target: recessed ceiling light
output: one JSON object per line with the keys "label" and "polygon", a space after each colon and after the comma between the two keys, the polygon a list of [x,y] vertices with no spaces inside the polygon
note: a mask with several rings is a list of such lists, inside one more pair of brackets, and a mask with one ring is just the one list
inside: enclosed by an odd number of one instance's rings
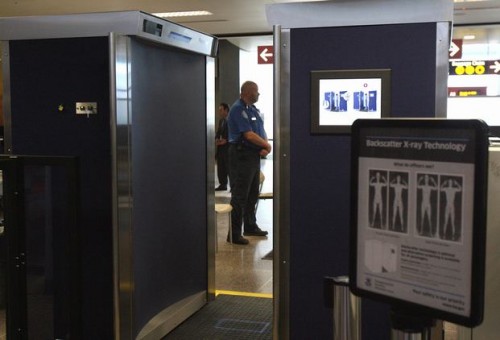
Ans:
{"label": "recessed ceiling light", "polygon": [[208,11],[202,10],[200,11],[187,11],[169,12],[157,13],[153,13],[153,15],[160,17],[178,17],[199,16],[203,16],[212,15],[214,14]]}
{"label": "recessed ceiling light", "polygon": [[466,35],[462,38],[465,40],[471,40],[475,39],[475,35]]}

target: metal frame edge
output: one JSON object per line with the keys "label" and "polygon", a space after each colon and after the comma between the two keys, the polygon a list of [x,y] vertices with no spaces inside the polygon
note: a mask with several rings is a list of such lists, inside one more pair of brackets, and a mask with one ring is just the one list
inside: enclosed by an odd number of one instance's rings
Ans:
{"label": "metal frame edge", "polygon": [[[113,245],[113,261],[114,271],[113,275],[114,319],[114,338],[122,340],[132,339],[133,323],[133,306],[132,299],[134,284],[132,266],[132,224],[131,217],[132,213],[131,172],[131,153],[130,140],[131,110],[129,89],[130,81],[130,68],[129,59],[130,38],[112,32],[109,39],[110,57],[110,110],[111,145],[112,153],[111,161],[112,173]],[[126,67],[126,77],[120,80],[117,69],[119,63],[124,63]],[[126,93],[127,106],[118,106],[119,93]],[[128,130],[125,140],[120,140],[118,134],[118,128],[124,128]],[[127,118],[123,127],[119,127],[118,116]],[[118,153],[120,149],[127,152],[126,157],[120,157]],[[118,180],[125,181],[124,185],[119,185]],[[125,188],[125,192],[119,192],[120,187]],[[120,169],[124,169],[125,173],[119,173]],[[121,112],[119,107],[124,108],[125,112]],[[122,166],[117,163],[124,162]]]}
{"label": "metal frame edge", "polygon": [[274,63],[274,135],[277,143],[274,143],[274,186],[273,191],[278,194],[274,196],[273,205],[274,212],[273,216],[274,234],[273,247],[274,251],[273,268],[273,316],[273,339],[286,340],[290,338],[290,315],[289,311],[290,301],[290,287],[289,283],[290,271],[290,232],[289,228],[290,222],[290,132],[290,30],[283,30],[277,24],[274,28],[274,48],[275,54]]}
{"label": "metal frame edge", "polygon": [[448,86],[449,50],[451,38],[451,32],[452,26],[451,22],[437,22],[436,25],[436,85],[435,113],[435,117],[446,118],[447,114]]}

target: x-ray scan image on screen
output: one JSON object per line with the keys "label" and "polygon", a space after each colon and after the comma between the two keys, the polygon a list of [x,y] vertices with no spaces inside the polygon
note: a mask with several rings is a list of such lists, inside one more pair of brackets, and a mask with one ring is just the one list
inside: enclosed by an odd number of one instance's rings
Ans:
{"label": "x-ray scan image on screen", "polygon": [[351,124],[358,119],[377,119],[390,116],[390,70],[345,70],[311,71],[311,132],[316,133],[349,133]]}
{"label": "x-ray scan image on screen", "polygon": [[319,125],[333,125],[337,124],[344,125],[350,125],[355,119],[362,118],[381,118],[380,98],[381,94],[381,79],[374,78],[372,79],[321,79],[319,82],[319,89],[320,99],[318,97],[320,110],[319,117]]}

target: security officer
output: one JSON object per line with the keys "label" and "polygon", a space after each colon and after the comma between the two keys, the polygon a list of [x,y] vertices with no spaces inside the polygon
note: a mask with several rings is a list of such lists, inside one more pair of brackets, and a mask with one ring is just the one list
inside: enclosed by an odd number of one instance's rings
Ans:
{"label": "security officer", "polygon": [[[240,98],[232,106],[228,117],[229,143],[229,162],[231,189],[231,204],[233,208],[231,213],[232,227],[232,243],[246,245],[249,241],[241,235],[243,223],[244,227],[243,236],[265,236],[269,233],[260,229],[256,222],[255,209],[259,193],[260,165],[260,158],[268,155],[271,151],[271,146],[268,142],[263,122],[259,111],[253,104],[257,102],[259,97],[258,87],[256,83],[251,81],[247,81],[242,84]],[[228,234],[228,242],[231,241]]]}

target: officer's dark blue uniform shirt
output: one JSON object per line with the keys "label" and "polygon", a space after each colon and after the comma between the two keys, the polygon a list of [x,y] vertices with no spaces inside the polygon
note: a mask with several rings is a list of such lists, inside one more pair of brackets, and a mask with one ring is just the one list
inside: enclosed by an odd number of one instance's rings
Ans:
{"label": "officer's dark blue uniform shirt", "polygon": [[260,111],[253,105],[247,105],[239,98],[232,106],[229,113],[227,122],[229,131],[228,136],[229,143],[234,144],[242,144],[260,150],[262,147],[252,144],[244,139],[243,133],[250,131],[252,131],[267,141],[267,136],[264,127],[263,121],[260,115]]}

